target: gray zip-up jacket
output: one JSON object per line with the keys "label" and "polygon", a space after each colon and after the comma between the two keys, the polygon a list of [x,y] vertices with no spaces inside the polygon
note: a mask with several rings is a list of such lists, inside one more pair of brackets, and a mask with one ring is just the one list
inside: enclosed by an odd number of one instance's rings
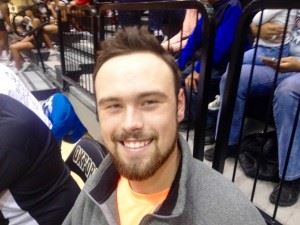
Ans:
{"label": "gray zip-up jacket", "polygon": [[[223,176],[192,157],[190,150],[186,142],[180,137],[179,143],[182,155],[181,163],[168,195],[166,199],[155,213],[145,215],[139,225],[165,225],[169,224],[176,225],[261,225],[265,223],[262,217],[254,206],[250,202],[230,181],[226,180]],[[73,208],[62,225],[116,225],[120,224],[119,220],[116,197],[116,187],[119,179],[119,175],[113,164],[110,156],[107,156],[93,176],[88,180],[84,188],[78,198]]]}

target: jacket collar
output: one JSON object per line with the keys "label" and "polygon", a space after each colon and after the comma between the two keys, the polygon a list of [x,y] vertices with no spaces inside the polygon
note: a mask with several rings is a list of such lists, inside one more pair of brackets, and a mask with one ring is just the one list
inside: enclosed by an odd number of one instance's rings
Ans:
{"label": "jacket collar", "polygon": [[[160,208],[155,212],[155,215],[164,216],[179,216],[183,211],[185,207],[186,201],[187,183],[190,171],[189,166],[191,163],[192,156],[191,156],[189,147],[185,140],[179,135],[179,148],[181,152],[181,160],[174,180],[170,189],[170,191],[166,199],[162,204]],[[102,163],[102,166],[98,169],[104,171],[102,175],[98,179],[98,181],[89,193],[94,200],[100,204],[103,204],[111,195],[116,189],[120,176],[116,168],[112,162],[112,158],[109,154]]]}

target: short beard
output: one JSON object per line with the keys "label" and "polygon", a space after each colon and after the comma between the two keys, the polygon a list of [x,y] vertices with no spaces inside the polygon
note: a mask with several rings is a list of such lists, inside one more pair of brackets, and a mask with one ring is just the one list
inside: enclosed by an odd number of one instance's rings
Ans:
{"label": "short beard", "polygon": [[[169,148],[165,151],[160,151],[159,147],[157,146],[157,135],[155,135],[156,137],[151,141],[155,142],[155,148],[151,157],[150,161],[147,162],[146,165],[141,165],[141,163],[137,162],[127,163],[122,160],[119,155],[117,150],[117,146],[115,144],[114,150],[112,156],[114,163],[120,175],[128,179],[129,180],[136,181],[140,181],[145,180],[149,178],[154,175],[157,170],[164,164],[173,152],[174,151],[177,144],[178,137],[178,133],[176,132],[174,139],[171,144]],[[138,135],[133,135],[136,136]]]}

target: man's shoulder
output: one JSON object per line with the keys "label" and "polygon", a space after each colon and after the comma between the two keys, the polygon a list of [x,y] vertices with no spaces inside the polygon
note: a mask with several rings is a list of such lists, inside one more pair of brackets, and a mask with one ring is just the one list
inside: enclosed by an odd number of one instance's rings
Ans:
{"label": "man's shoulder", "polygon": [[193,202],[194,207],[199,207],[199,215],[203,215],[214,224],[241,224],[254,225],[265,224],[261,216],[255,207],[239,189],[229,180],[222,175],[198,160],[193,159],[192,163],[193,171],[191,177],[189,178],[188,198],[186,199],[190,202]]}
{"label": "man's shoulder", "polygon": [[[193,167],[192,179],[188,181],[191,182],[191,187],[196,190],[203,190],[204,192],[203,197],[215,196],[215,197],[227,195],[228,197],[231,196],[233,197],[237,193],[241,194],[240,190],[230,181],[222,175],[199,160],[195,159],[194,158],[192,163]],[[199,193],[200,196],[203,193]],[[205,193],[206,191],[209,193]]]}

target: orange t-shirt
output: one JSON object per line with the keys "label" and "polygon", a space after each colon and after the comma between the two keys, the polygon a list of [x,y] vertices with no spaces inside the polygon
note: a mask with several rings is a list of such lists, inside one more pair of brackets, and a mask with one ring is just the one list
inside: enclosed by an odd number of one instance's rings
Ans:
{"label": "orange t-shirt", "polygon": [[117,192],[117,202],[120,220],[120,225],[138,225],[146,214],[153,213],[156,209],[166,198],[170,188],[168,188],[162,191],[157,193],[147,194],[142,194],[134,192],[131,188],[127,179],[123,177],[121,177],[118,183]]}

